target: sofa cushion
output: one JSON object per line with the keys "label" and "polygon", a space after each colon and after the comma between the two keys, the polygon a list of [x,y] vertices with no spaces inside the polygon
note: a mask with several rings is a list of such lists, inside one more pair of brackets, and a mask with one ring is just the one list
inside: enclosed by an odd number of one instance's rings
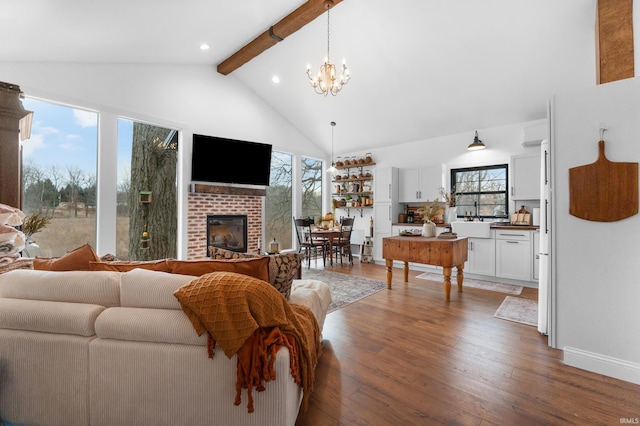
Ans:
{"label": "sofa cushion", "polygon": [[[107,308],[99,305],[79,303],[56,302],[41,300],[35,300],[0,298],[0,328],[7,329],[85,336],[95,336],[94,324],[97,317]],[[28,315],[27,312],[33,312],[33,315]]]}
{"label": "sofa cushion", "polygon": [[269,282],[269,258],[265,257],[260,257],[256,258],[223,260],[168,260],[172,273],[187,275],[198,276],[213,272],[233,272],[246,275]]}
{"label": "sofa cushion", "polygon": [[177,289],[187,284],[196,277],[187,275],[177,274],[141,269],[134,269],[120,275],[120,306],[125,307],[156,308],[165,309],[181,309],[179,303],[173,294]]}
{"label": "sofa cushion", "polygon": [[207,338],[205,334],[198,336],[187,316],[179,309],[158,309],[123,307],[107,308],[97,319],[95,323],[96,335],[100,338],[123,340],[129,341],[194,345],[203,346],[207,344]]}
{"label": "sofa cushion", "polygon": [[300,277],[300,269],[303,257],[303,253],[292,252],[280,253],[272,255],[264,256],[248,253],[241,253],[223,249],[217,247],[209,246],[209,254],[212,259],[235,259],[265,257],[269,257],[269,281],[285,298],[289,299],[291,291],[291,285],[293,280]]}
{"label": "sofa cushion", "polygon": [[92,271],[109,271],[126,272],[135,269],[143,269],[166,272],[170,272],[169,264],[167,259],[160,259],[162,260],[144,261],[110,261],[106,262],[100,261],[91,261],[88,268]]}
{"label": "sofa cushion", "polygon": [[90,270],[89,262],[101,260],[89,244],[85,244],[73,250],[58,258],[44,258],[36,257],[33,262],[33,267],[37,270],[60,271],[73,271]]}
{"label": "sofa cushion", "polygon": [[46,271],[21,269],[23,270],[14,270],[0,275],[0,297],[20,299],[43,300],[58,302],[85,303],[94,304],[108,307],[120,305],[120,273],[107,271]]}

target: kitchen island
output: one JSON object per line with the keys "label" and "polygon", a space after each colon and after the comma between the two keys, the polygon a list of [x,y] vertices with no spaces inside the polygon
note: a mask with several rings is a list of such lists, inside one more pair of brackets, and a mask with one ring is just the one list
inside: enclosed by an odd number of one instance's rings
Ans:
{"label": "kitchen island", "polygon": [[458,291],[462,293],[463,281],[463,267],[468,255],[468,245],[466,237],[446,238],[398,235],[398,236],[386,237],[382,239],[382,251],[386,266],[387,289],[392,289],[393,260],[403,261],[404,282],[408,282],[409,262],[413,262],[443,267],[443,284],[445,301],[450,301],[451,278],[452,268],[457,267],[457,279]]}

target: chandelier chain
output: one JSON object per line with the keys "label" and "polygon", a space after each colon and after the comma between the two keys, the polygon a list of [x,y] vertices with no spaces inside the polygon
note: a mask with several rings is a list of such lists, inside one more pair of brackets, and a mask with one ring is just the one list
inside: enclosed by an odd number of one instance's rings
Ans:
{"label": "chandelier chain", "polygon": [[330,7],[328,7],[327,12],[327,63],[330,63]]}

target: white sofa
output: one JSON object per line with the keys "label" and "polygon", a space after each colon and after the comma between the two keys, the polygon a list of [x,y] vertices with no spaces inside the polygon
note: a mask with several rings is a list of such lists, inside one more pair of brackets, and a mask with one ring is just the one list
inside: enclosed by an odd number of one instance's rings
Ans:
{"label": "white sofa", "polygon": [[[95,271],[54,272],[33,270],[16,270],[0,275],[0,419],[7,423],[33,425],[278,425],[294,425],[302,398],[302,388],[294,383],[289,370],[289,351],[283,347],[277,354],[275,364],[277,379],[267,383],[265,392],[254,392],[255,413],[248,413],[246,391],[239,406],[234,405],[236,374],[236,356],[228,359],[219,347],[212,359],[207,357],[206,333],[199,337],[173,294],[176,289],[188,283],[194,277],[140,269],[127,272]],[[304,304],[313,311],[321,330],[331,299],[329,288],[325,283],[311,280],[294,280],[289,303]]]}

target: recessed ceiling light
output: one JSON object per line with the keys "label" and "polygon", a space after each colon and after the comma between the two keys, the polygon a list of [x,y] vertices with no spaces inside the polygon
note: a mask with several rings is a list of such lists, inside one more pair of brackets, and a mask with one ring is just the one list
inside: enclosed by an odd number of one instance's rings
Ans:
{"label": "recessed ceiling light", "polygon": [[272,82],[276,84],[279,84],[280,80],[278,76],[276,75],[275,74],[272,78]]}
{"label": "recessed ceiling light", "polygon": [[200,50],[208,50],[210,47],[210,45],[205,43],[204,43],[200,45]]}

